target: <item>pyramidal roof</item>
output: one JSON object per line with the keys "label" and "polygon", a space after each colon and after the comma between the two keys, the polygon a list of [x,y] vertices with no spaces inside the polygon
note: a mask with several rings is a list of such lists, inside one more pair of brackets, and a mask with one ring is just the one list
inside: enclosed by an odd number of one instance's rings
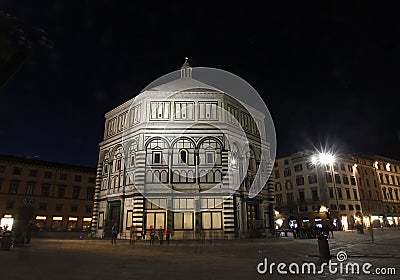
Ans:
{"label": "pyramidal roof", "polygon": [[153,88],[149,89],[149,91],[155,91],[172,92],[193,91],[199,92],[206,91],[216,91],[220,92],[222,91],[209,85],[192,78],[180,78],[164,84],[162,84]]}
{"label": "pyramidal roof", "polygon": [[216,88],[204,83],[192,78],[192,69],[188,62],[188,58],[186,56],[185,61],[180,70],[181,72],[181,77],[175,80],[159,85],[147,90],[152,91],[175,92],[181,92],[186,91],[197,92],[212,91],[223,92]]}

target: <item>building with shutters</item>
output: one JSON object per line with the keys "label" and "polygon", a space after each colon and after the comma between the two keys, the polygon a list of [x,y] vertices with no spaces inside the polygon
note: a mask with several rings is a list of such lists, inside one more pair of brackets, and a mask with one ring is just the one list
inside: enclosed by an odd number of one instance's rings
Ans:
{"label": "building with shutters", "polygon": [[5,155],[0,155],[0,209],[1,227],[7,226],[17,231],[19,227],[30,220],[34,223],[36,231],[51,231],[55,232],[80,231],[89,231],[91,223],[95,184],[96,168],[52,162],[37,159],[27,158]]}
{"label": "building with shutters", "polygon": [[312,164],[312,158],[315,154],[311,151],[303,151],[284,157],[280,157],[276,159],[273,172],[276,201],[276,208],[283,220],[285,228],[302,227],[307,228],[329,226],[333,224],[336,229],[341,229],[342,225],[345,229],[353,229],[357,221],[361,222],[362,214],[362,210],[359,193],[355,163],[351,156],[346,156],[336,157],[331,166],[323,164]]}
{"label": "building with shutters", "polygon": [[396,160],[379,156],[348,154],[336,156],[331,167],[323,164],[313,164],[312,159],[316,152],[305,150],[283,157],[276,158],[272,174],[274,183],[277,215],[277,222],[276,227],[319,227],[332,224],[338,229],[355,229],[357,224],[362,224],[366,227],[396,226],[400,224],[400,163]]}
{"label": "building with shutters", "polygon": [[105,114],[104,138],[100,144],[92,228],[98,237],[108,237],[113,224],[118,224],[122,236],[128,235],[132,226],[137,237],[148,236],[151,227],[157,229],[170,227],[174,239],[188,239],[207,238],[226,239],[268,236],[274,228],[273,207],[274,201],[272,185],[264,184],[258,194],[251,198],[248,193],[253,183],[261,179],[266,182],[269,175],[267,161],[261,157],[261,149],[269,149],[268,145],[263,148],[261,138],[265,138],[264,115],[249,106],[245,108],[241,102],[216,88],[192,78],[192,69],[186,60],[180,71],[180,77],[174,80],[143,91],[130,100]]}

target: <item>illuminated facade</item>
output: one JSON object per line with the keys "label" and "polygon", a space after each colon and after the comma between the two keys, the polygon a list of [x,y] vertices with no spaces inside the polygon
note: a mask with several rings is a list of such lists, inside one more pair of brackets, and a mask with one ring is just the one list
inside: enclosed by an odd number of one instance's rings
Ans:
{"label": "illuminated facade", "polygon": [[368,227],[371,223],[373,227],[400,225],[400,202],[399,198],[400,184],[400,165],[398,161],[391,159],[375,156],[343,155],[336,157],[331,167],[323,164],[312,164],[313,151],[303,151],[276,160],[273,172],[277,215],[280,224],[289,227],[294,225],[301,226],[314,226],[321,224],[333,223],[338,228],[343,225],[345,229],[354,229],[356,224],[363,224]]}
{"label": "illuminated facade", "polygon": [[362,184],[363,188],[361,192],[362,198],[366,203],[365,208],[367,214],[371,217],[371,221],[374,226],[382,225],[387,226],[392,226],[399,225],[400,219],[400,161],[378,156],[365,156],[363,157],[355,157],[356,162],[364,169],[363,173],[360,169],[360,176],[363,180]]}
{"label": "illuminated facade", "polygon": [[283,220],[284,224],[287,228],[296,227],[319,227],[332,224],[338,229],[343,226],[346,229],[353,229],[356,223],[361,221],[362,215],[362,210],[358,188],[354,163],[352,159],[344,157],[336,158],[331,166],[323,164],[312,164],[313,151],[304,151],[280,158],[276,160],[273,172],[276,203],[276,209]]}
{"label": "illuminated facade", "polygon": [[[269,235],[271,225],[273,229],[273,190],[265,185],[261,192],[254,198],[249,198],[247,192],[259,168],[265,171],[261,176],[267,176],[267,162],[260,157],[261,142],[259,137],[264,137],[265,131],[259,131],[255,122],[263,123],[263,115],[255,110],[251,112],[257,119],[251,117],[248,110],[234,98],[208,85],[193,79],[191,75],[192,69],[186,61],[181,70],[180,78],[144,91],[105,115],[104,138],[100,145],[92,229],[101,237],[109,237],[111,225],[117,222],[122,235],[127,234],[133,225],[136,236],[148,235],[151,226],[156,229],[170,227],[175,239],[218,238],[243,238]],[[241,186],[230,194],[232,182]],[[250,149],[247,153],[243,153],[245,143],[249,143]],[[244,181],[240,185],[239,174],[246,174]],[[164,192],[175,192],[179,195],[169,195]],[[227,133],[235,141],[229,142]],[[245,135],[240,135],[239,130],[245,130]]]}
{"label": "illuminated facade", "polygon": [[34,222],[35,226],[38,231],[85,231],[90,230],[94,194],[95,178],[95,168],[85,167],[11,156],[0,156],[0,213],[2,226],[13,224],[13,229],[17,229],[18,226],[30,220]]}

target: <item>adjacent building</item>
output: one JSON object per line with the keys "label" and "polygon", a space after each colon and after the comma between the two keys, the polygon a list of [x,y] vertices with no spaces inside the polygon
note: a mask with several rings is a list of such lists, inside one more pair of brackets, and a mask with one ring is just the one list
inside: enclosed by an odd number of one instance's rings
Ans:
{"label": "adjacent building", "polygon": [[253,182],[261,178],[256,176],[259,169],[263,170],[259,174],[266,183],[268,163],[261,155],[261,149],[270,149],[260,139],[265,138],[264,115],[227,94],[211,86],[192,78],[192,69],[187,62],[181,67],[180,78],[146,90],[106,114],[105,121],[104,139],[100,144],[92,228],[99,237],[108,236],[112,225],[118,224],[121,234],[127,234],[133,226],[136,236],[148,235],[150,228],[171,228],[174,239],[219,238],[243,238],[269,235],[274,226],[273,207],[273,188],[265,184],[255,197],[250,198],[248,192]]}
{"label": "adjacent building", "polygon": [[90,226],[92,218],[92,213],[96,172],[95,168],[85,167],[20,157],[4,155],[0,155],[0,208],[1,226],[15,229],[20,225],[29,221],[33,221],[37,230],[42,231],[83,231],[90,230]]}
{"label": "adjacent building", "polygon": [[365,212],[371,216],[371,221],[376,225],[380,224],[388,226],[399,225],[400,209],[400,199],[399,195],[400,187],[400,161],[380,156],[365,156],[361,157],[355,156],[354,159],[357,164],[361,168],[359,169],[361,198]]}
{"label": "adjacent building", "polygon": [[278,158],[275,162],[273,173],[276,203],[276,215],[277,227],[321,227],[325,225],[332,225],[337,229],[354,229],[357,224],[371,225],[375,227],[399,225],[400,207],[399,193],[400,181],[400,166],[398,161],[382,157],[350,154],[337,156],[329,164],[321,162],[316,162],[312,159],[317,156],[315,152],[306,150],[287,156]]}
{"label": "adjacent building", "polygon": [[362,217],[362,211],[355,173],[355,167],[351,158],[342,157],[337,159],[332,164],[314,163],[312,159],[315,155],[310,151],[303,151],[276,160],[273,172],[276,202],[276,209],[287,227],[309,227],[314,226],[321,227],[328,224],[333,224],[337,229],[343,226],[345,229],[354,227],[356,221]]}

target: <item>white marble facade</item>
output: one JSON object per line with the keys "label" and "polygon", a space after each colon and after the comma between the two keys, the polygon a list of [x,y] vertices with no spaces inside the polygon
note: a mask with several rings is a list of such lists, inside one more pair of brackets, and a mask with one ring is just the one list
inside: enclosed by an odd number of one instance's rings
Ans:
{"label": "white marble facade", "polygon": [[104,138],[100,146],[92,229],[98,236],[108,237],[112,223],[118,223],[122,235],[128,236],[132,226],[138,238],[147,235],[151,226],[157,229],[171,227],[174,239],[221,238],[227,239],[269,236],[274,224],[273,217],[274,194],[272,185],[264,184],[261,191],[253,198],[249,198],[248,191],[254,180],[266,181],[270,164],[261,157],[261,149],[269,149],[260,139],[265,136],[263,114],[243,104],[231,96],[192,78],[192,69],[186,61],[181,70],[181,78],[146,90],[106,114]]}

